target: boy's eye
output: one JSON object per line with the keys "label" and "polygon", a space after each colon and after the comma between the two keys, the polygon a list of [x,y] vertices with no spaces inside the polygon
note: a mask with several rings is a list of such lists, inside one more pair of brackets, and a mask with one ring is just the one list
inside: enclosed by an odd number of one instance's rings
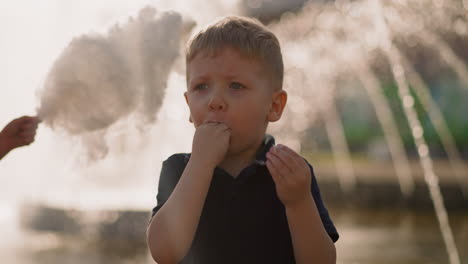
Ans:
{"label": "boy's eye", "polygon": [[208,85],[204,83],[200,84],[199,84],[195,86],[195,90],[203,90],[208,88]]}
{"label": "boy's eye", "polygon": [[245,86],[237,82],[233,82],[230,84],[230,88],[238,90],[244,88],[245,88]]}

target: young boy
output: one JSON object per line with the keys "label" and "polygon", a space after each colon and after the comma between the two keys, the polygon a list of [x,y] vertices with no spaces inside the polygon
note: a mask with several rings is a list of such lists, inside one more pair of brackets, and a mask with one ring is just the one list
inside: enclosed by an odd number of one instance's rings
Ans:
{"label": "young boy", "polygon": [[275,145],[273,137],[265,134],[268,123],[280,120],[288,96],[282,88],[283,76],[283,65],[279,42],[272,32],[255,20],[241,17],[227,17],[201,31],[189,42],[186,58],[188,88],[184,95],[190,110],[190,120],[196,128],[191,154],[175,154],[164,161],[160,177],[157,201],[149,227],[147,240],[152,257],[158,264],[175,263],[207,264],[250,263],[308,263],[336,263],[336,252],[334,243],[338,238],[338,234],[321,199],[318,186],[311,167],[303,158],[286,146]]}

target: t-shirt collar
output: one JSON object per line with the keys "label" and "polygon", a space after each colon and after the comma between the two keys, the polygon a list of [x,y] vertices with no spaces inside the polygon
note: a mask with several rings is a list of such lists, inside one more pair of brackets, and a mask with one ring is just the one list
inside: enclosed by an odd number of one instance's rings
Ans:
{"label": "t-shirt collar", "polygon": [[263,165],[265,165],[266,159],[266,155],[270,148],[275,145],[275,141],[274,137],[268,134],[266,134],[261,145],[260,146],[256,154],[256,157],[254,161],[254,164]]}

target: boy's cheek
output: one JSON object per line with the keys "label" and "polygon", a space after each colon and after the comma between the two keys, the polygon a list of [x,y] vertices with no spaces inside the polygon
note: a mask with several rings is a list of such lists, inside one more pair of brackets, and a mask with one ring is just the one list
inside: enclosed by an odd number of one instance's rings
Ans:
{"label": "boy's cheek", "polygon": [[200,118],[195,117],[197,116],[192,113],[194,112],[191,112],[189,116],[189,122],[195,125],[193,126],[196,128],[202,124],[204,123],[198,119]]}

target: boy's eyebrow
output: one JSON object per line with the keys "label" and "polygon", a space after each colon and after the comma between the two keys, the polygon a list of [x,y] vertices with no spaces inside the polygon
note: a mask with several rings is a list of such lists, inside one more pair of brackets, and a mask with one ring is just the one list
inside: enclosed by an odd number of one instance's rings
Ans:
{"label": "boy's eyebrow", "polygon": [[205,80],[209,79],[207,75],[197,75],[199,76],[194,76],[193,78],[192,75],[189,79],[189,83],[196,81],[197,82],[201,81],[205,81]]}
{"label": "boy's eyebrow", "polygon": [[[192,82],[196,82],[209,80],[210,78],[209,73],[205,74],[204,74],[192,77],[189,78],[189,83]],[[224,77],[228,79],[247,79],[247,77],[242,74],[237,74],[229,73],[231,74],[226,74]]]}
{"label": "boy's eyebrow", "polygon": [[242,75],[244,74],[229,74],[225,76],[230,79],[239,78],[244,78],[246,77]]}

